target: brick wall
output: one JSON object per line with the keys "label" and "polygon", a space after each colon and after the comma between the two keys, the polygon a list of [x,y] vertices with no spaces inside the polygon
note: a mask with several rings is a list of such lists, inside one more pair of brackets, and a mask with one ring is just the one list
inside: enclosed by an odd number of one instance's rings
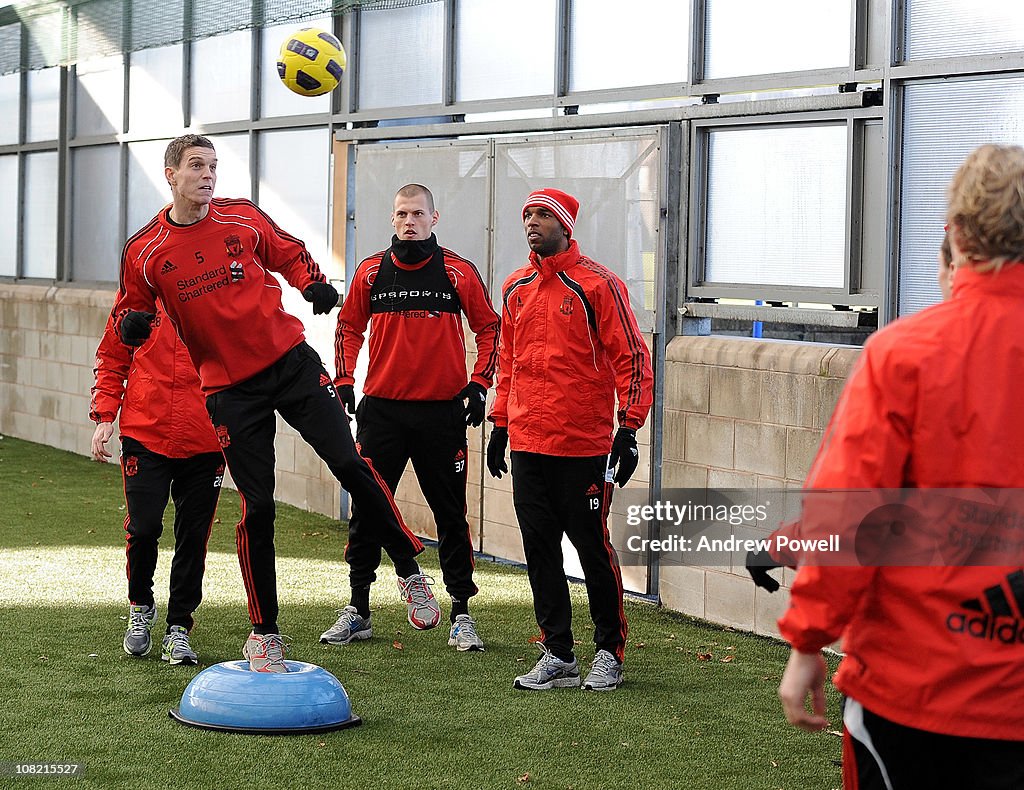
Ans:
{"label": "brick wall", "polygon": [[[849,373],[859,354],[859,348],[716,336],[674,338],[669,345],[665,382],[665,423],[662,477],[663,488],[738,488],[754,490],[800,487]],[[753,585],[743,565],[727,568],[704,568],[669,565],[661,567],[659,590],[665,607],[720,623],[765,634],[777,634],[775,623],[789,600],[784,590],[772,595]],[[788,588],[793,573],[774,571]]]}

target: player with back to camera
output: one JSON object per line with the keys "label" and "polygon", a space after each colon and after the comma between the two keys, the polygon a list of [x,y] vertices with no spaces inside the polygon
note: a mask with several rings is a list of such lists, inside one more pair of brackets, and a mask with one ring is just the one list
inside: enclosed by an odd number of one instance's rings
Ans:
{"label": "player with back to camera", "polygon": [[242,650],[253,671],[286,672],[284,641],[279,632],[274,539],[274,442],[277,412],[309,443],[363,510],[377,524],[381,539],[394,555],[412,559],[423,545],[406,527],[386,485],[358,453],[348,428],[348,419],[317,353],[305,341],[302,321],[283,310],[281,285],[271,272],[278,272],[312,304],[314,314],[327,314],[338,302],[338,292],[328,283],[302,241],[284,231],[250,200],[214,198],[218,159],[213,145],[205,136],[187,135],[172,140],[165,153],[164,172],[174,200],[126,243],[121,270],[121,295],[115,307],[115,327],[126,345],[139,345],[149,337],[158,299],[195,362],[206,398],[206,406],[242,502],[242,516],[236,528],[237,551],[253,629]]}
{"label": "player with back to camera", "polygon": [[[1024,561],[1018,544],[1007,541],[1002,566],[844,567],[801,566],[792,585],[790,607],[778,624],[793,648],[778,692],[789,723],[812,732],[827,727],[824,685],[827,667],[819,650],[842,636],[844,656],[833,682],[844,695],[844,786],[849,790],[957,788],[1008,790],[1024,787],[1024,646],[1019,632],[1024,613]],[[947,216],[955,275],[951,299],[889,324],[869,338],[839,400],[805,485],[809,489],[964,489],[964,499],[976,499],[978,490],[1024,489],[1020,449],[1024,442],[1024,417],[1017,389],[1024,376],[1024,338],[1019,329],[1024,310],[1024,147],[986,144],[970,154],[954,175],[948,190]],[[824,529],[829,525],[804,524],[806,530]]]}
{"label": "player with back to camera", "polygon": [[[479,426],[484,419],[486,395],[497,364],[498,317],[493,309],[483,280],[473,263],[439,245],[433,230],[439,219],[430,190],[419,184],[407,184],[397,191],[390,220],[396,232],[389,248],[362,261],[355,273],[344,305],[339,313],[336,336],[336,385],[340,398],[357,417],[359,448],[394,492],[410,459],[437,528],[440,563],[446,588],[452,599],[449,645],[461,651],[481,651],[485,648],[467,604],[478,591],[473,579],[474,562],[466,499],[468,456],[466,425]],[[372,636],[369,596],[382,550],[375,524],[354,506],[345,556],[350,565],[351,603],[340,612],[337,622],[321,636],[321,641],[341,645]],[[436,626],[441,613],[429,588],[430,580],[394,558],[400,594],[408,602],[408,620],[417,630]],[[353,373],[369,322],[369,363],[362,401],[356,410]],[[472,375],[467,377],[463,314],[475,336],[477,356]]]}

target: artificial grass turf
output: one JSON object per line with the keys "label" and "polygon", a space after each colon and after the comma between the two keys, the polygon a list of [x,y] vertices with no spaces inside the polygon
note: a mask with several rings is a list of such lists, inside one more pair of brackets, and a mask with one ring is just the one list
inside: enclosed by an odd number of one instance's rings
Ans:
{"label": "artificial grass turf", "polygon": [[[347,601],[347,568],[341,560],[345,531],[332,519],[279,505],[277,527],[281,629],[294,639],[288,658],[320,664],[341,679],[364,726],[317,736],[245,736],[200,731],[177,724],[167,716],[190,679],[208,664],[237,659],[249,626],[233,547],[238,495],[225,490],[211,540],[204,599],[192,637],[203,667],[170,667],[160,661],[158,643],[144,660],[124,656],[120,643],[126,625],[122,493],[117,466],[5,437],[0,440],[0,650],[0,761],[85,762],[84,778],[45,781],[74,782],[74,787],[239,788],[271,783],[279,788],[790,788],[798,790],[839,787],[840,740],[831,733],[805,734],[785,725],[775,693],[788,650],[775,641],[724,630],[630,600],[626,606],[631,628],[624,687],[613,693],[514,691],[511,678],[531,667],[538,653],[527,641],[536,631],[525,572],[485,560],[477,563],[478,595],[472,608],[488,650],[483,653],[458,653],[446,645],[447,629],[416,632],[406,622],[386,561],[373,592],[374,639],[344,647],[320,646],[317,638]],[[579,658],[588,661],[594,653],[583,587],[572,585]],[[162,550],[155,588],[163,624],[170,553]],[[422,555],[423,568],[440,579],[435,551]],[[41,779],[0,778],[0,785],[23,786]],[[829,712],[838,725],[838,698],[830,691]],[[163,543],[171,545],[169,516]]]}

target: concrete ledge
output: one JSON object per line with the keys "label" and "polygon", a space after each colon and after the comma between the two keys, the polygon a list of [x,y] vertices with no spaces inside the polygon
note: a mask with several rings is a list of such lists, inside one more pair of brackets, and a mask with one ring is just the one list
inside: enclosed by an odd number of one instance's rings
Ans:
{"label": "concrete ledge", "polygon": [[679,336],[670,341],[667,350],[667,362],[672,363],[695,364],[820,376],[845,377],[852,368],[861,351],[860,347],[813,344],[794,341],[709,335],[705,336]]}

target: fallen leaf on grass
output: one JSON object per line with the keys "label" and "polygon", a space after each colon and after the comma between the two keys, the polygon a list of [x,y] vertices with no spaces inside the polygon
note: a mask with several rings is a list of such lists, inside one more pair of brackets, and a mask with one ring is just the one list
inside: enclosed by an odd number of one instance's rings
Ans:
{"label": "fallen leaf on grass", "polygon": [[530,774],[527,772],[521,776],[517,777],[516,781],[521,784],[529,783],[530,779]]}
{"label": "fallen leaf on grass", "polygon": [[780,766],[778,762],[774,760],[770,760],[769,763],[770,761],[771,766],[776,768]]}
{"label": "fallen leaf on grass", "polygon": [[392,645],[394,649],[399,650],[404,650],[404,645],[400,642],[396,640],[395,640]]}
{"label": "fallen leaf on grass", "polygon": [[720,661],[723,663],[729,663],[734,661],[735,660],[735,656],[729,656],[722,658]]}
{"label": "fallen leaf on grass", "polygon": [[842,731],[834,730],[828,730],[827,733],[838,737],[842,737],[843,735]]}
{"label": "fallen leaf on grass", "polygon": [[709,652],[702,652],[698,650],[695,654],[697,659],[701,661],[708,661],[712,658],[712,654]]}

